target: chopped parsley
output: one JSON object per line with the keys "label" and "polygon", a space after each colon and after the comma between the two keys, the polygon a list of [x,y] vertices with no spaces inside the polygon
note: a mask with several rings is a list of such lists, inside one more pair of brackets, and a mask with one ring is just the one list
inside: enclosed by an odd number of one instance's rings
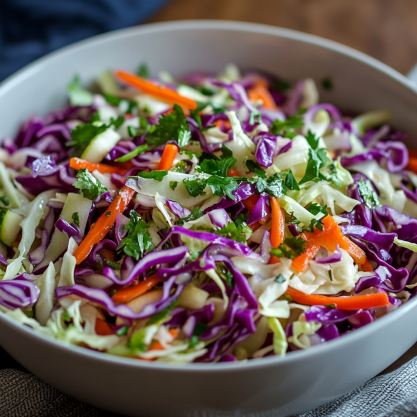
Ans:
{"label": "chopped parsley", "polygon": [[126,335],[127,335],[128,331],[128,326],[125,326],[121,327],[118,331],[117,329],[116,335],[120,337]]}
{"label": "chopped parsley", "polygon": [[[278,135],[286,137],[286,133],[293,133],[295,129],[300,128],[304,126],[303,115],[306,111],[306,109],[300,109],[297,113],[283,121],[279,120],[275,120],[271,125],[270,132],[273,135]],[[292,138],[293,134],[288,136]]]}
{"label": "chopped parsley", "polygon": [[0,197],[0,202],[4,204],[6,206],[8,206],[10,203],[10,201],[8,197],[7,196],[4,196]]}
{"label": "chopped parsley", "polygon": [[147,231],[150,225],[141,219],[141,217],[134,210],[130,210],[130,219],[129,223],[125,226],[129,233],[120,243],[117,249],[118,250],[124,249],[123,250],[125,254],[132,257],[137,260],[145,254],[154,248],[151,237]]}
{"label": "chopped parsley", "polygon": [[90,106],[93,102],[93,94],[89,91],[82,88],[80,83],[80,79],[78,75],[76,75],[71,82],[67,85],[67,91],[70,103],[73,106]]}
{"label": "chopped parsley", "polygon": [[367,207],[371,209],[378,207],[380,204],[379,199],[377,194],[374,190],[369,180],[365,181],[362,177],[357,183],[358,191],[364,202]]}
{"label": "chopped parsley", "polygon": [[145,144],[139,146],[130,152],[125,155],[121,157],[116,159],[115,162],[119,162],[122,163],[126,162],[139,155],[149,150],[149,148],[147,144]]}
{"label": "chopped parsley", "polygon": [[245,164],[246,164],[247,169],[251,172],[253,172],[260,178],[266,178],[267,175],[266,174],[265,170],[262,169],[258,163],[252,160],[247,160]]}
{"label": "chopped parsley", "polygon": [[322,213],[324,216],[322,218],[326,217],[328,215],[327,210],[327,205],[326,205],[323,207],[316,203],[309,204],[308,211],[315,216],[319,213]]}
{"label": "chopped parsley", "polygon": [[104,214],[108,217],[110,217],[112,213],[110,212],[112,211],[109,211]]}
{"label": "chopped parsley", "polygon": [[160,312],[150,317],[147,323],[147,325],[151,325],[156,323],[165,318],[171,310],[172,310],[176,307],[178,303],[178,299],[176,299],[166,308]]}
{"label": "chopped parsley", "polygon": [[80,223],[79,214],[78,212],[74,212],[72,215],[72,220],[75,225],[79,228],[80,227]]}
{"label": "chopped parsley", "polygon": [[85,124],[80,124],[74,129],[70,132],[71,138],[72,140],[67,142],[66,146],[70,147],[74,147],[74,152],[77,154],[81,154],[82,152],[89,144],[95,137],[107,130],[107,126],[105,124],[87,123],[83,123]]}
{"label": "chopped parsley", "polygon": [[291,259],[293,259],[298,256],[305,252],[305,240],[300,237],[294,237],[290,238],[286,238],[283,244],[280,244],[278,248],[271,249],[270,254],[274,255],[278,257],[285,257]]}
{"label": "chopped parsley", "polygon": [[156,147],[164,144],[171,140],[176,140],[180,148],[181,148],[187,145],[191,137],[191,132],[182,108],[178,105],[174,103],[174,111],[167,115],[161,115],[159,118],[159,123],[151,127],[148,134],[145,139],[148,144],[153,147]]}
{"label": "chopped parsley", "polygon": [[136,100],[130,100],[122,98],[120,98],[111,94],[105,93],[104,92],[104,97],[107,103],[113,106],[117,107],[122,104],[126,106],[126,114],[130,114],[135,113],[137,109],[138,103]]}
{"label": "chopped parsley", "polygon": [[322,159],[323,155],[323,150],[325,153],[325,149],[321,149],[317,152],[311,148],[309,150],[309,158],[304,176],[300,181],[299,184],[305,183],[309,181],[319,181],[322,177],[320,172],[320,168],[325,164]]}
{"label": "chopped parsley", "polygon": [[336,305],[334,304],[327,304],[329,305],[325,305],[325,307],[334,309],[335,307],[336,309]]}
{"label": "chopped parsley", "polygon": [[204,191],[207,185],[206,179],[205,177],[200,175],[201,176],[192,176],[183,180],[183,183],[186,188],[188,192],[192,197],[196,197],[200,195],[205,195]]}
{"label": "chopped parsley", "polygon": [[178,181],[171,181],[170,180],[169,185],[172,190],[175,190],[178,185]]}
{"label": "chopped parsley", "polygon": [[257,180],[256,187],[259,193],[263,192],[267,192],[271,196],[280,197],[286,194],[286,191],[284,187],[284,182],[283,177],[278,173],[276,173],[271,176],[267,178],[260,178]]}
{"label": "chopped parsley", "polygon": [[209,185],[214,195],[221,196],[225,195],[232,200],[236,200],[232,192],[239,188],[237,182],[230,177],[222,177],[214,175],[205,180],[206,184]]}
{"label": "chopped parsley", "polygon": [[276,282],[280,284],[284,283],[286,281],[285,277],[281,274],[280,274],[273,280]]}
{"label": "chopped parsley", "polygon": [[178,162],[171,170],[173,172],[185,173],[185,171],[188,165],[187,165],[186,161],[182,160]]}
{"label": "chopped parsley", "polygon": [[186,222],[195,220],[199,218],[203,215],[203,212],[198,209],[200,208],[196,207],[188,216],[183,217],[178,220],[178,225],[182,226]]}
{"label": "chopped parsley", "polygon": [[163,179],[168,173],[168,171],[164,170],[166,171],[152,171],[148,172],[144,171],[138,173],[138,176],[143,178],[150,179],[154,179],[159,182],[161,182]]}
{"label": "chopped parsley", "polygon": [[251,229],[243,222],[237,225],[233,222],[229,222],[220,229],[212,231],[216,234],[241,243],[245,244],[247,239],[246,237],[246,233],[252,233]]}
{"label": "chopped parsley", "polygon": [[130,137],[136,137],[141,135],[147,132],[148,131],[150,126],[149,123],[145,117],[139,117],[139,127],[137,127],[129,125],[127,128],[128,133]]}
{"label": "chopped parsley", "polygon": [[87,169],[79,169],[76,175],[77,180],[73,184],[74,187],[79,189],[83,192],[84,197],[89,199],[94,200],[107,191],[107,188],[102,185]]}
{"label": "chopped parsley", "polygon": [[291,170],[290,169],[288,174],[286,174],[284,184],[287,189],[292,190],[300,191],[300,188]]}
{"label": "chopped parsley", "polygon": [[333,281],[333,273],[331,269],[329,269],[328,272],[329,277],[330,281]]}
{"label": "chopped parsley", "polygon": [[137,75],[143,78],[149,78],[150,76],[150,72],[148,67],[146,63],[144,62],[142,62],[138,68],[136,72]]}
{"label": "chopped parsley", "polygon": [[319,145],[320,138],[318,135],[317,137],[309,130],[305,138],[312,149],[317,150],[317,149]]}
{"label": "chopped parsley", "polygon": [[217,264],[216,271],[221,278],[225,281],[229,288],[234,288],[235,285],[234,278],[233,274],[225,268],[223,263],[219,264]]}

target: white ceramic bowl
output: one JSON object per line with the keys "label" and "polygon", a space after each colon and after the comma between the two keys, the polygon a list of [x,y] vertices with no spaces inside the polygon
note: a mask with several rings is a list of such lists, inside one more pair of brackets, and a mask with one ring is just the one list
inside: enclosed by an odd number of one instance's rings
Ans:
{"label": "white ceramic bowl", "polygon": [[[151,416],[265,415],[284,416],[312,408],[338,397],[377,374],[403,354],[417,339],[417,299],[413,300],[374,323],[324,345],[291,353],[285,358],[273,357],[241,363],[173,365],[158,363],[145,363],[98,353],[52,340],[16,323],[0,313],[0,344],[15,358],[31,372],[62,391],[88,403],[126,415]],[[0,137],[14,135],[19,124],[32,115],[40,115],[64,105],[66,83],[78,72],[84,82],[90,82],[105,68],[134,70],[140,61],[146,61],[154,71],[165,69],[176,76],[193,70],[218,71],[231,61],[240,67],[265,70],[292,81],[309,76],[318,81],[326,77],[332,77],[334,87],[332,91],[321,91],[321,101],[329,101],[344,109],[366,110],[386,108],[392,111],[394,126],[416,135],[417,95],[405,77],[374,59],[344,46],[319,38],[279,28],[245,23],[206,21],[189,21],[148,25],[99,36],[63,49],[35,62],[8,79],[0,87]]]}

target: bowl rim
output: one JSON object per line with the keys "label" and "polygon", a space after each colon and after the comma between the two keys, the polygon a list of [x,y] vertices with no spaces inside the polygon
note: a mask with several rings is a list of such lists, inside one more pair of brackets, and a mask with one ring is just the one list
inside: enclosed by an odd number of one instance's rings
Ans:
{"label": "bowl rim", "polygon": [[[360,62],[390,77],[415,93],[417,89],[412,82],[399,72],[378,60],[352,48],[324,38],[289,29],[269,25],[246,22],[219,20],[179,20],[173,21],[152,23],[109,32],[91,37],[61,48],[42,57],[27,65],[5,79],[0,84],[0,101],[2,95],[33,74],[39,71],[50,62],[76,50],[105,43],[109,40],[128,38],[136,35],[189,30],[221,30],[270,35],[279,38],[289,39],[321,47],[338,53]],[[253,368],[261,368],[284,363],[289,364],[300,360],[313,359],[320,355],[325,355],[329,350],[338,349],[339,345],[348,343],[355,344],[364,338],[370,337],[382,327],[386,326],[405,315],[417,305],[417,298],[409,301],[397,309],[373,322],[346,335],[308,349],[295,351],[283,357],[277,356],[264,357],[259,360],[250,360],[234,362],[202,363],[172,363],[139,361],[132,358],[117,356],[66,343],[43,334],[27,326],[23,325],[0,310],[0,320],[12,327],[18,332],[28,337],[37,338],[40,343],[48,343],[63,351],[79,356],[84,356],[96,361],[105,361],[124,367],[143,369],[152,369],[160,371],[193,373],[202,371],[212,373],[227,371],[243,372]]]}

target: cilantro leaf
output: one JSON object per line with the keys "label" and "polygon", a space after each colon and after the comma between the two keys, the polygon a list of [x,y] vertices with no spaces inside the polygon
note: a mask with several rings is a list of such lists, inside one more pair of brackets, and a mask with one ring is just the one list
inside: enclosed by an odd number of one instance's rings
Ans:
{"label": "cilantro leaf", "polygon": [[193,176],[183,180],[183,183],[186,188],[188,192],[192,197],[196,197],[200,195],[205,195],[205,194],[204,190],[207,184],[206,180],[207,179],[201,176]]}
{"label": "cilantro leaf", "polygon": [[81,190],[85,198],[93,200],[97,199],[99,196],[107,191],[107,188],[102,185],[87,169],[79,169],[76,175],[77,180],[73,184],[74,187]]}
{"label": "cilantro leaf", "polygon": [[222,177],[214,175],[205,180],[207,185],[209,185],[214,195],[221,196],[225,195],[231,199],[236,201],[236,199],[232,193],[234,191],[238,188],[238,184],[233,178],[229,177]]}
{"label": "cilantro leaf", "polygon": [[237,226],[238,226],[244,223],[245,226],[247,223],[248,217],[249,219],[249,214],[245,215],[240,213],[234,221]]}
{"label": "cilantro leaf", "polygon": [[130,100],[123,98],[118,97],[114,95],[106,93],[103,94],[103,95],[107,103],[113,106],[117,107],[122,104],[124,105],[126,109],[125,113],[127,114],[131,114],[136,112],[137,110],[138,102],[135,100]]}
{"label": "cilantro leaf", "polygon": [[279,120],[275,120],[271,125],[270,132],[273,135],[282,135],[286,132],[295,130],[304,126],[303,115],[306,110],[301,108],[297,113],[283,121]]}
{"label": "cilantro leaf", "polygon": [[362,177],[357,183],[358,191],[364,202],[367,207],[372,209],[376,207],[380,206],[380,204],[378,196],[374,190],[369,180],[365,181]]}
{"label": "cilantro leaf", "polygon": [[237,225],[233,222],[229,222],[220,229],[212,231],[216,234],[241,243],[245,244],[247,239],[246,237],[246,233],[251,233],[251,229],[244,223]]}
{"label": "cilantro leaf", "polygon": [[203,212],[198,209],[200,208],[196,207],[188,216],[183,217],[178,220],[178,225],[182,226],[186,222],[195,220],[199,218],[203,215]]}
{"label": "cilantro leaf", "polygon": [[82,152],[95,137],[106,130],[107,126],[103,124],[98,125],[91,123],[87,123],[83,124],[80,124],[74,129],[70,132],[71,138],[72,140],[66,143],[68,147],[72,146],[75,148],[74,151]]}
{"label": "cilantro leaf", "polygon": [[116,335],[120,337],[126,335],[127,335],[128,331],[128,326],[125,326],[121,327],[118,331],[117,329]]}
{"label": "cilantro leaf", "polygon": [[144,62],[142,62],[138,68],[136,72],[138,76],[142,77],[143,78],[149,78],[150,76],[150,72],[148,67],[146,63]]}
{"label": "cilantro leaf", "polygon": [[170,180],[169,185],[172,190],[175,190],[178,185],[178,181],[171,181]]}
{"label": "cilantro leaf", "polygon": [[237,161],[234,157],[229,157],[227,158],[221,159],[217,161],[213,159],[207,159],[203,160],[200,164],[200,168],[197,168],[196,171],[206,173],[211,175],[215,175],[223,177],[227,177],[227,174],[230,169]]}
{"label": "cilantro leaf", "polygon": [[168,173],[168,171],[164,170],[166,171],[152,171],[148,172],[144,171],[138,173],[138,176],[149,179],[154,179],[159,182],[161,182],[163,179]]}
{"label": "cilantro leaf", "polygon": [[137,260],[141,257],[143,257],[144,253],[148,252],[154,248],[151,237],[147,231],[149,224],[142,220],[140,216],[133,210],[130,213],[130,219],[129,223],[125,226],[129,233],[120,243],[117,250],[123,249],[125,254],[132,257]]}
{"label": "cilantro leaf", "polygon": [[252,160],[247,160],[245,164],[246,164],[247,169],[251,172],[253,172],[258,175],[258,177],[262,178],[266,178],[267,176],[265,170],[262,169],[258,163]]}
{"label": "cilantro leaf", "polygon": [[306,182],[310,181],[314,181],[318,178],[320,178],[320,169],[323,165],[323,163],[316,151],[311,148],[309,150],[309,158],[304,176],[299,183],[300,185]]}
{"label": "cilantro leaf", "polygon": [[229,271],[226,268],[223,263],[218,263],[216,269],[216,271],[221,278],[226,282],[229,288],[234,288],[235,285],[234,278],[233,274]]}
{"label": "cilantro leaf", "polygon": [[315,216],[319,213],[322,213],[324,216],[322,218],[326,217],[328,214],[327,210],[327,205],[326,205],[323,207],[316,203],[312,203],[308,208],[308,211]]}
{"label": "cilantro leaf", "polygon": [[185,173],[186,171],[187,166],[188,166],[185,160],[181,160],[172,168],[171,169],[172,172],[176,172]]}
{"label": "cilantro leaf", "polygon": [[8,197],[7,196],[4,196],[0,197],[0,202],[4,204],[6,206],[8,206],[10,203],[10,201]]}
{"label": "cilantro leaf", "polygon": [[276,173],[266,179],[262,178],[259,178],[256,184],[256,187],[259,193],[266,191],[270,196],[280,197],[286,194],[284,186],[284,182],[282,176],[278,173]]}
{"label": "cilantro leaf", "polygon": [[118,158],[114,161],[123,163],[128,161],[137,156],[149,150],[149,148],[147,144],[145,144],[139,146],[130,152],[121,157]]}
{"label": "cilantro leaf", "polygon": [[316,137],[309,129],[308,132],[305,138],[312,149],[317,150],[319,143],[320,137]]}
{"label": "cilantro leaf", "polygon": [[93,94],[89,91],[82,88],[80,83],[80,79],[78,75],[76,75],[71,82],[67,85],[67,91],[69,98],[70,104],[73,106],[88,106],[93,104]]}
{"label": "cilantro leaf", "polygon": [[170,140],[176,140],[180,148],[187,145],[191,137],[191,132],[182,108],[178,105],[174,103],[174,112],[167,115],[161,115],[159,118],[159,123],[151,127],[148,134],[145,139],[150,146],[155,147],[165,144]]}
{"label": "cilantro leaf", "polygon": [[150,124],[149,123],[145,117],[139,117],[139,127],[137,128],[133,126],[128,126],[127,130],[130,137],[136,137],[148,132]]}
{"label": "cilantro leaf", "polygon": [[74,212],[72,215],[72,219],[74,223],[78,228],[80,227],[80,223],[79,214],[78,212]]}
{"label": "cilantro leaf", "polygon": [[290,238],[286,238],[283,244],[280,244],[278,248],[271,249],[270,254],[274,255],[278,257],[285,257],[291,259],[293,259],[298,256],[305,252],[305,240],[300,237],[294,237]]}
{"label": "cilantro leaf", "polygon": [[291,170],[289,170],[289,172],[285,177],[285,181],[284,183],[286,187],[290,190],[293,190],[300,191],[300,188]]}

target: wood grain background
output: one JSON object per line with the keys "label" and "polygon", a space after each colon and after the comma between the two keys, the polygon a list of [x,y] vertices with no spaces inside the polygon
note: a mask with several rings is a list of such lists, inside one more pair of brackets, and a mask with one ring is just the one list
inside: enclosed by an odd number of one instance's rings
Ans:
{"label": "wood grain background", "polygon": [[417,0],[411,0],[174,0],[153,16],[149,22],[188,19],[209,19],[238,20],[279,26],[321,36],[344,44],[366,53],[376,58],[403,73],[407,73],[417,62]]}

